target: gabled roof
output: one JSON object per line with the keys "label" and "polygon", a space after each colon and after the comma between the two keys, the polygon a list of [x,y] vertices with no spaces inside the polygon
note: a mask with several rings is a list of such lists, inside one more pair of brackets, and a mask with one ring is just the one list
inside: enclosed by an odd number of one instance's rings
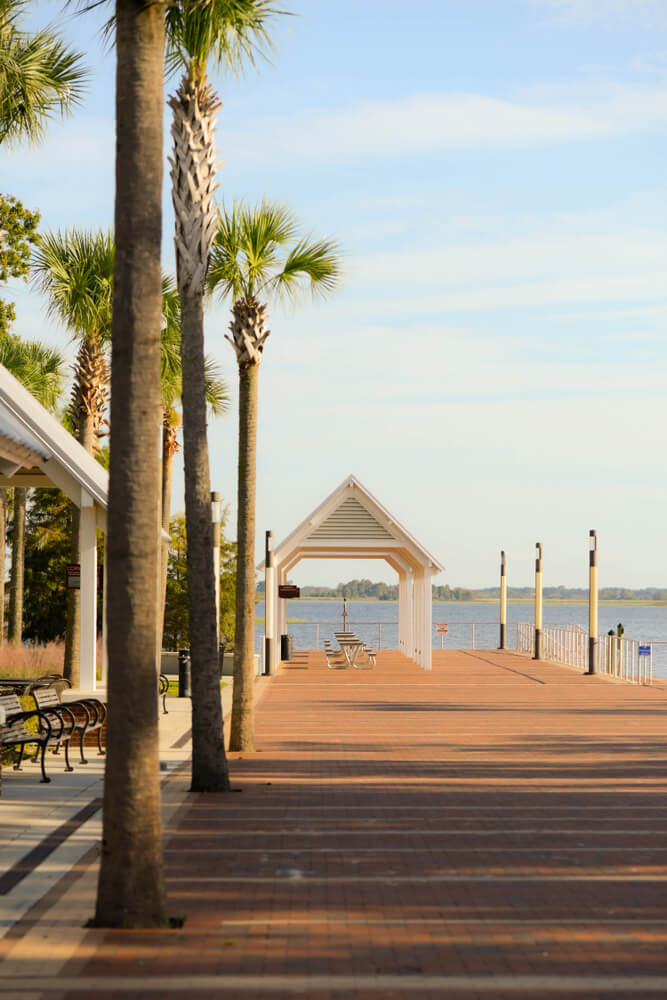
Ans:
{"label": "gabled roof", "polygon": [[[437,559],[426,550],[369,491],[355,476],[351,475],[344,480],[290,535],[274,548],[274,559],[279,563],[294,555],[317,557],[356,556],[360,558],[378,556],[385,552],[405,555],[410,563],[429,568],[435,573],[441,572],[444,568]],[[264,569],[263,561],[257,569]]]}
{"label": "gabled roof", "polygon": [[99,506],[106,510],[108,499],[108,472],[80,444],[31,394],[31,393],[0,364],[0,477],[2,485],[61,486],[57,470],[62,470],[67,478],[72,480],[88,493]]}

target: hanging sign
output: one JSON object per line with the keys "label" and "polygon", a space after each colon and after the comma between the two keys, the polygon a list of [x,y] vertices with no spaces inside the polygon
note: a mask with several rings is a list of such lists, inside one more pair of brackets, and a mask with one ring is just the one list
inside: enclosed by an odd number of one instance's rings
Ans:
{"label": "hanging sign", "polygon": [[436,623],[436,633],[448,633],[448,623]]}
{"label": "hanging sign", "polygon": [[278,596],[282,599],[295,599],[300,597],[300,589],[298,586],[286,584],[287,585],[279,585],[278,590]]}
{"label": "hanging sign", "polygon": [[66,564],[66,589],[80,589],[80,564],[78,563]]}

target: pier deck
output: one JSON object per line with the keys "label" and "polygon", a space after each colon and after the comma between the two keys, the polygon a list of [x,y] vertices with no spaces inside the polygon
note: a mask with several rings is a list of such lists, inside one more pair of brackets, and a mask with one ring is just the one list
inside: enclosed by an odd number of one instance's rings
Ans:
{"label": "pier deck", "polygon": [[[381,997],[462,998],[664,998],[667,994],[667,692],[664,682],[645,689],[504,652],[434,651],[432,672],[426,673],[396,652],[379,652],[374,671],[328,671],[323,653],[301,653],[269,683],[257,712],[257,754],[231,754],[233,781],[240,795],[186,796],[187,774],[173,775],[166,784],[173,811],[164,834],[170,913],[187,917],[182,930],[143,932],[82,930],[76,918],[94,890],[94,860],[64,881],[55,911],[45,901],[5,945],[5,961],[0,963],[0,999],[10,990],[30,999],[188,996],[197,1000],[228,994],[252,1000],[300,995],[312,1000],[377,1000]],[[69,931],[61,910],[69,892],[71,899]]]}

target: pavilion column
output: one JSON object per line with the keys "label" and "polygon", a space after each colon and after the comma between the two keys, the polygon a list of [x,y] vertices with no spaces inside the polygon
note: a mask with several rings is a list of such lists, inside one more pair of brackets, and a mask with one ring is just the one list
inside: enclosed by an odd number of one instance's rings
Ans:
{"label": "pavilion column", "polygon": [[80,590],[81,624],[80,629],[80,685],[82,690],[95,690],[97,686],[96,677],[97,602],[97,517],[92,497],[85,490],[81,490],[80,525],[79,534]]}
{"label": "pavilion column", "polygon": [[423,592],[422,615],[421,625],[422,635],[422,665],[425,670],[432,670],[432,595],[431,572],[430,568],[424,568],[423,573],[423,582],[422,586]]}
{"label": "pavilion column", "polygon": [[404,654],[410,658],[414,658],[414,631],[413,627],[414,605],[414,582],[412,569],[408,569],[405,574],[404,579],[404,604],[403,613],[404,643],[403,650]]}
{"label": "pavilion column", "polygon": [[406,600],[407,596],[406,591],[406,575],[402,571],[399,576],[398,591],[398,647],[400,652],[405,654],[406,650],[406,627],[405,622]]}
{"label": "pavilion column", "polygon": [[414,581],[414,589],[412,622],[413,658],[416,663],[421,666],[423,665],[422,652],[422,642],[423,638],[422,633],[421,624],[423,613],[423,579],[418,575]]}
{"label": "pavilion column", "polygon": [[265,673],[270,674],[275,672],[279,642],[276,629],[276,591],[275,582],[276,572],[273,554],[270,548],[270,541],[271,533],[267,531],[267,538],[265,568]]}

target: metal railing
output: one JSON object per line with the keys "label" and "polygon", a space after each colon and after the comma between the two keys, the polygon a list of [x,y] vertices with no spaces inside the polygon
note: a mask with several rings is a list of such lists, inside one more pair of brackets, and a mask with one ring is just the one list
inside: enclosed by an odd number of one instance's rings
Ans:
{"label": "metal railing", "polygon": [[[653,643],[644,644],[639,641],[613,635],[598,636],[597,672],[638,684],[651,684],[653,676]],[[542,628],[542,658],[574,667],[586,671],[588,667],[589,646],[587,631],[580,626],[570,624],[561,626],[548,626]],[[517,627],[517,651],[533,655],[535,650],[535,626],[530,623],[520,623]],[[647,647],[651,651],[646,655],[642,655],[639,650]]]}
{"label": "metal railing", "polygon": [[[635,683],[648,685],[652,683],[653,675],[653,643],[644,644],[634,640],[612,635],[606,635],[598,637],[598,647],[597,666],[598,672],[607,674],[614,677]],[[649,652],[646,656],[640,653],[641,648],[648,648]]]}

